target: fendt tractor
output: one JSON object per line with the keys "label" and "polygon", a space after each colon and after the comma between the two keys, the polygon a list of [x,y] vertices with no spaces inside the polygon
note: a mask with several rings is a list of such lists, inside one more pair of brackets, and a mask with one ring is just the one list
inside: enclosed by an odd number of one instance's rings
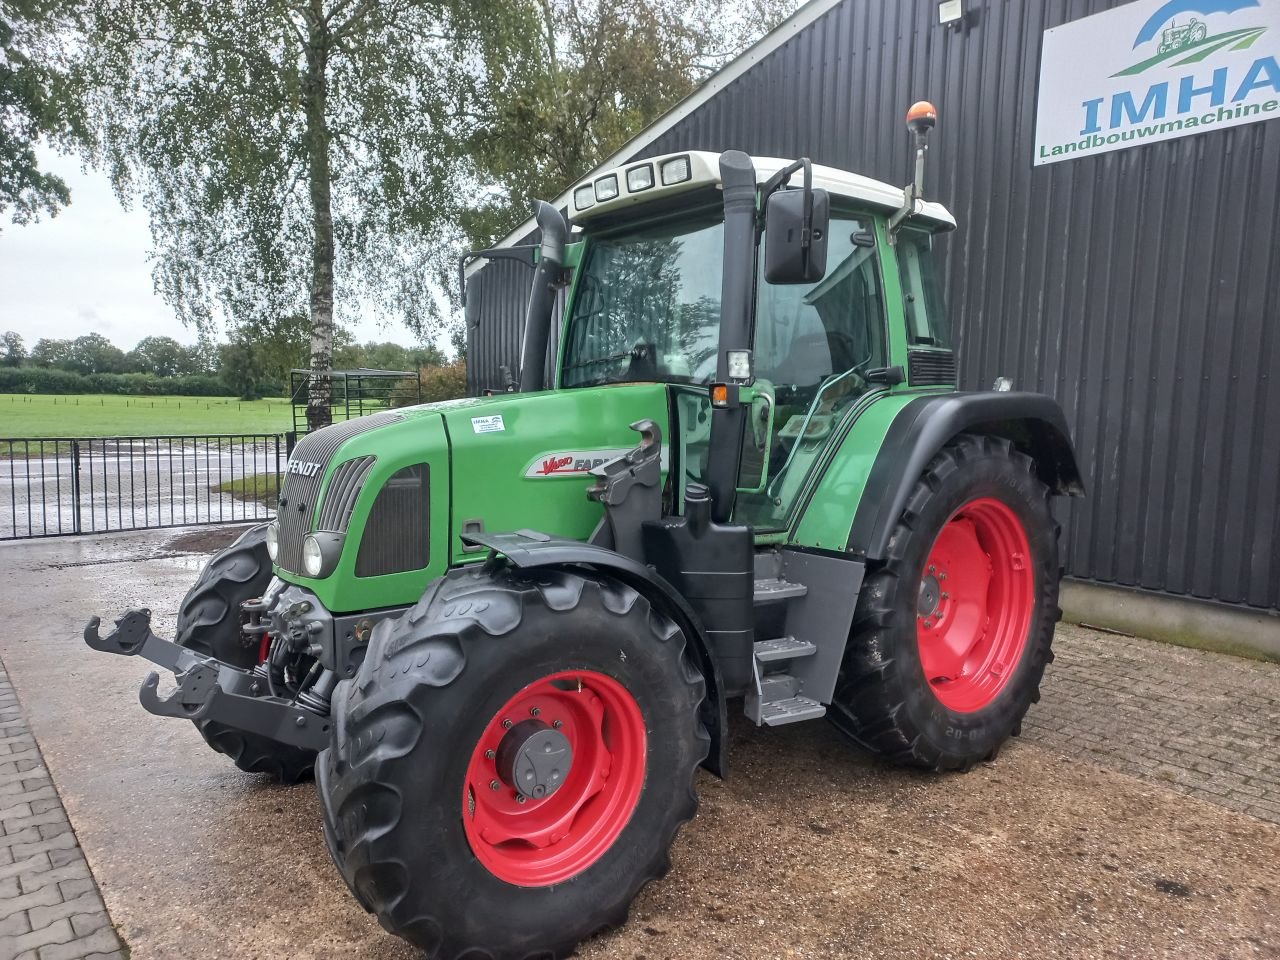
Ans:
{"label": "fendt tractor", "polygon": [[444,959],[561,957],[592,932],[622,924],[640,887],[666,873],[676,831],[695,814],[698,767],[724,777],[730,710],[765,728],[828,717],[858,747],[895,764],[953,772],[993,758],[1035,700],[1051,652],[1061,571],[1051,496],[1083,493],[1064,414],[1050,397],[1007,388],[957,393],[951,325],[944,311],[933,239],[956,224],[946,209],[921,195],[930,105],[911,110],[916,176],[906,189],[812,163],[690,151],[624,164],[572,189],[567,211],[536,202],[537,249],[483,251],[477,257],[523,256],[534,267],[518,379],[511,392],[380,412],[308,433],[290,454],[273,522],[251,529],[210,561],[180,607],[174,642],[152,632],[149,609],[128,610],[105,637],[94,617],[84,635],[94,650],[144,657],[177,676],[172,691],[151,672],[139,694],[150,713],[192,720],[208,743],[244,770],[294,782],[315,773],[329,851],[353,895],[387,930]]}

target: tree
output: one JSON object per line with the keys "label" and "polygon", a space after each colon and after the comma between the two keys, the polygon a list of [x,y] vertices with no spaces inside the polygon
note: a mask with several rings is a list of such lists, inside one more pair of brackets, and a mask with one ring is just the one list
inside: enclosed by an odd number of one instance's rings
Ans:
{"label": "tree", "polygon": [[162,377],[170,377],[198,372],[199,368],[191,351],[173,338],[161,336],[150,336],[139,341],[133,350],[126,355],[126,363],[129,368]]}
{"label": "tree", "polygon": [[54,68],[56,49],[63,40],[69,27],[65,9],[71,5],[63,0],[0,0],[0,215],[8,211],[11,222],[22,224],[36,219],[43,213],[52,216],[70,201],[70,192],[64,180],[40,170],[35,151],[35,145],[43,139],[67,149],[82,133],[77,114],[68,106],[74,102],[67,94],[67,78]]}
{"label": "tree", "polygon": [[96,155],[107,163],[119,193],[139,196],[151,215],[158,288],[183,319],[208,329],[219,312],[237,325],[307,312],[314,386],[307,415],[312,428],[325,423],[335,325],[335,302],[359,303],[362,310],[418,323],[438,317],[429,281],[448,262],[448,246],[437,241],[456,197],[456,115],[468,94],[467,41],[483,24],[503,22],[502,0],[280,0],[207,3],[202,0],[103,0],[85,7],[83,56],[95,121]]}
{"label": "tree", "polygon": [[0,356],[0,364],[11,367],[20,366],[27,357],[24,340],[16,331],[5,331],[0,337],[0,348],[3,352]]}
{"label": "tree", "polygon": [[64,361],[60,365],[67,369],[84,374],[101,373],[117,373],[126,370],[125,353],[99,333],[91,333],[72,340]]}
{"label": "tree", "polygon": [[72,348],[71,341],[48,338],[42,338],[36,341],[30,352],[29,359],[35,365],[41,367],[48,367],[65,368],[69,360]]}
{"label": "tree", "polygon": [[799,0],[750,0],[728,13],[722,0],[646,0],[622,4],[595,0],[540,0],[513,6],[510,17],[518,22],[507,36],[508,46],[496,43],[489,49],[478,106],[482,113],[469,145],[478,181],[495,186],[463,215],[462,224],[472,247],[487,247],[528,217],[531,198],[551,200],[690,92],[701,82],[788,15]]}
{"label": "tree", "polygon": [[251,344],[241,338],[219,347],[219,362],[218,375],[228,389],[244,400],[255,400],[262,397],[263,369],[258,355]]}
{"label": "tree", "polygon": [[467,356],[467,337],[465,325],[459,325],[454,327],[450,335],[450,342],[454,352],[454,360],[466,362]]}

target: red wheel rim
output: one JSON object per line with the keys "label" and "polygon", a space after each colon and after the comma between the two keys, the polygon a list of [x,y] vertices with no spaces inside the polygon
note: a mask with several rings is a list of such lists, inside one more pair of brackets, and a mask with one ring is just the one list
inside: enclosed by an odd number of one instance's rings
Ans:
{"label": "red wheel rim", "polygon": [[[559,883],[586,870],[608,850],[630,820],[642,790],[646,768],[646,735],[644,718],[635,699],[617,680],[593,671],[563,671],[534,682],[517,693],[489,721],[474,748],[467,771],[462,800],[463,823],[468,841],[477,858],[492,874],[509,883],[522,886],[543,886]],[[511,727],[533,717],[565,736],[572,751],[571,766],[561,785],[546,797],[519,799],[520,794],[499,775],[497,754]]]}
{"label": "red wheel rim", "polygon": [[937,699],[955,712],[975,712],[989,705],[1004,689],[1020,661],[1028,641],[1035,604],[1035,580],[1029,541],[1020,519],[1006,503],[993,498],[980,498],[963,505],[948,521],[936,538],[922,572],[917,605],[917,633],[922,669]]}

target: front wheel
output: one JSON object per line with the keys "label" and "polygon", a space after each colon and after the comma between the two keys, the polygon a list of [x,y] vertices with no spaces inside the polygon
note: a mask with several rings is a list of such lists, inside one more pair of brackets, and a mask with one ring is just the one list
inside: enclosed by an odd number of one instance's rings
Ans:
{"label": "front wheel", "polygon": [[964,769],[993,756],[1005,740],[1019,731],[1025,713],[1039,697],[1039,683],[1050,661],[1060,578],[1057,542],[1058,527],[1049,508],[1049,490],[1036,474],[1034,462],[1001,438],[960,435],[937,454],[915,486],[890,538],[887,560],[865,578],[830,717],[861,746],[895,763],[938,770]]}
{"label": "front wheel", "polygon": [[358,676],[339,685],[334,697],[334,740],[317,765],[329,850],[356,897],[387,929],[437,957],[563,957],[581,938],[624,921],[631,901],[644,883],[665,873],[675,832],[697,809],[692,780],[710,742],[698,716],[706,685],[685,654],[684,633],[636,592],[613,581],[556,570],[535,576],[473,568],[439,580],[416,607],[376,628]]}

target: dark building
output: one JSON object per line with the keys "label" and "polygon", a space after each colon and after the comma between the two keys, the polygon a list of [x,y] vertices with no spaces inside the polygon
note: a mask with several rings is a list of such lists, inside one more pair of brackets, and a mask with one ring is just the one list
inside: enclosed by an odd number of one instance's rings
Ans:
{"label": "dark building", "polygon": [[[1148,71],[1136,93],[1065,103],[1073,141],[1058,162],[1037,166],[1052,151],[1036,140],[1044,31],[1123,6],[1118,0],[814,0],[603,165],[680,150],[737,148],[758,156],[802,157],[896,183],[910,179],[910,143],[902,118],[914,99],[936,102],[941,118],[931,146],[927,194],[949,206],[960,225],[944,242],[950,312],[958,328],[961,388],[986,389],[997,375],[1058,398],[1071,425],[1090,496],[1065,508],[1065,561],[1072,577],[1275,613],[1280,612],[1280,125],[1274,101],[1243,116],[1234,94],[1266,95],[1280,41],[1280,0],[1138,1],[1124,15],[1154,13],[1144,28],[1154,58],[1123,72]],[[529,271],[517,264],[495,263],[475,272],[469,285],[480,324],[470,331],[472,388],[499,387],[499,365],[516,370]],[[1182,45],[1206,38],[1195,9],[1220,10],[1235,6],[1275,29],[1256,28],[1251,54],[1263,64],[1243,79],[1202,67],[1203,82],[1147,69]],[[1203,109],[1201,133],[1168,126],[1178,108]],[[1108,143],[1107,122],[1117,120],[1138,131]],[[1160,33],[1155,13],[1190,10]],[[1084,49],[1076,62],[1087,73],[1092,52]],[[528,225],[507,240],[527,238]]]}

